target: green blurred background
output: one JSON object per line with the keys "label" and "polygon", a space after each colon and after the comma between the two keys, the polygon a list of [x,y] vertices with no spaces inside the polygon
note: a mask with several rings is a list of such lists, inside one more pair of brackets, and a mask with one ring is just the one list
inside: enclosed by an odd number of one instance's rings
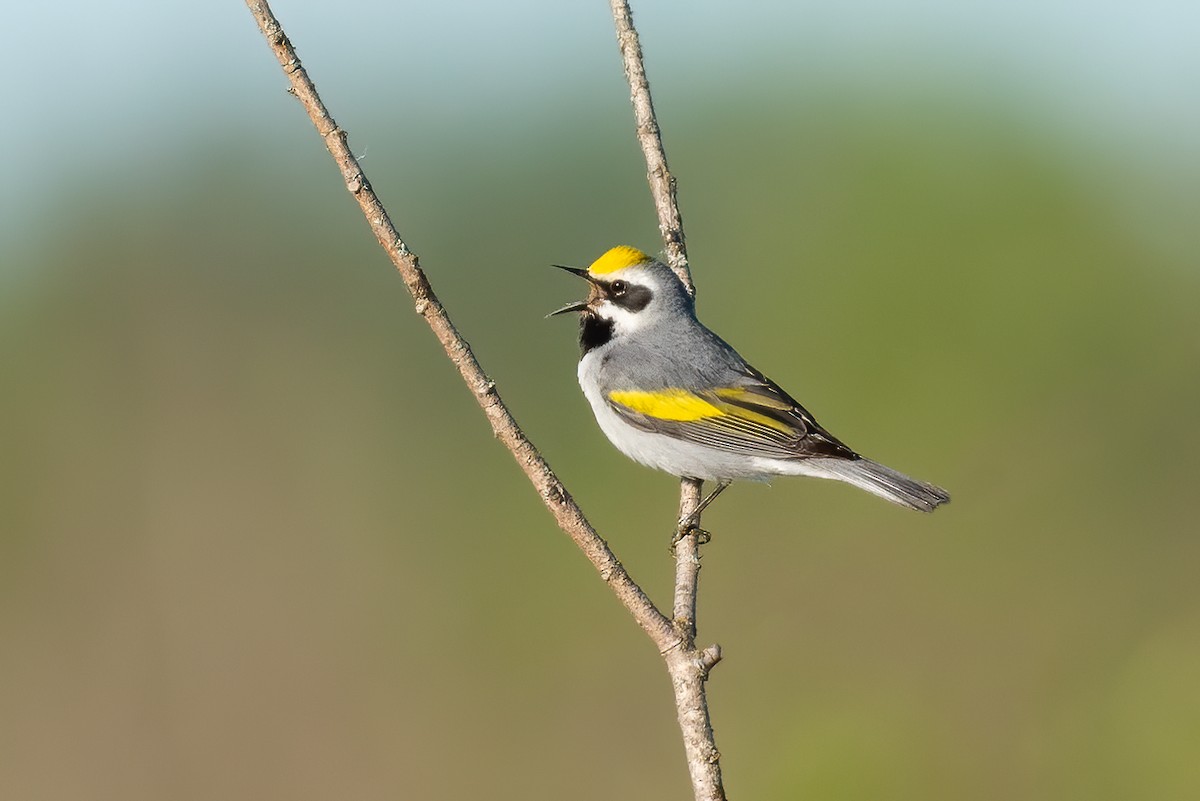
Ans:
{"label": "green blurred background", "polygon": [[[635,6],[685,218],[702,316],[858,450],[952,490],[954,504],[926,518],[843,486],[800,479],[736,487],[713,508],[702,577],[701,638],[726,649],[709,694],[730,795],[739,798],[912,799],[1192,799],[1200,797],[1200,491],[1200,326],[1196,315],[1200,234],[1199,9],[1188,3],[876,3]],[[241,5],[128,3],[23,5],[0,32],[0,68],[15,79],[0,153],[0,799],[690,798],[667,681],[656,652],[546,513],[422,324]],[[541,316],[581,291],[549,262],[585,264],[614,243],[660,248],[606,4],[280,3],[275,8],[394,218],[514,412],[633,574],[660,603],[669,598],[675,481],[627,462],[604,441],[575,385],[574,325]]]}

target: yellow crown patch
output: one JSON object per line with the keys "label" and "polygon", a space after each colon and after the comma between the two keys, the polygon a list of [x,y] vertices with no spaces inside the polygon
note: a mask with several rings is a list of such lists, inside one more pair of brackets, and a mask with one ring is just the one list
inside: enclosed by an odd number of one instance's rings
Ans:
{"label": "yellow crown patch", "polygon": [[628,246],[619,246],[608,250],[587,268],[591,275],[600,275],[609,273],[652,260],[647,254],[635,248]]}

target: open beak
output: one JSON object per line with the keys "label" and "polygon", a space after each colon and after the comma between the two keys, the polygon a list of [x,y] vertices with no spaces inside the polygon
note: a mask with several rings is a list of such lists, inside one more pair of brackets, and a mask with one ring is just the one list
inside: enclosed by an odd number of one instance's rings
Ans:
{"label": "open beak", "polygon": [[555,316],[566,313],[573,312],[581,312],[587,310],[590,304],[586,301],[579,301],[570,303],[546,315],[546,317]]}
{"label": "open beak", "polygon": [[[589,309],[589,300],[585,300],[569,303],[545,316],[549,317],[572,312],[581,312]],[[580,268],[570,267],[562,265],[551,265],[571,273],[591,282],[592,280],[586,269]]]}

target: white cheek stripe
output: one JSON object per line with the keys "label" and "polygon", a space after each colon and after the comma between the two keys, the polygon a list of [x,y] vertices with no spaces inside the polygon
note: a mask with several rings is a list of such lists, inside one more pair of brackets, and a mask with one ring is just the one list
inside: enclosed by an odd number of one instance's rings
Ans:
{"label": "white cheek stripe", "polygon": [[640,328],[646,318],[645,312],[635,313],[616,305],[610,301],[605,300],[596,309],[598,316],[613,321],[616,334],[623,334],[632,332]]}

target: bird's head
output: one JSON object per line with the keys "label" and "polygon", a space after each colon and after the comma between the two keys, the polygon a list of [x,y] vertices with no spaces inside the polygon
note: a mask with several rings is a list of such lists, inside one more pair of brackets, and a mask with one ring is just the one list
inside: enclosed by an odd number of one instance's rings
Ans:
{"label": "bird's head", "polygon": [[587,299],[565,305],[547,316],[576,312],[610,323],[617,334],[629,333],[649,325],[672,319],[677,314],[690,313],[691,301],[678,277],[665,265],[632,246],[618,246],[607,251],[585,269],[559,265],[555,266],[587,280],[591,286]]}

